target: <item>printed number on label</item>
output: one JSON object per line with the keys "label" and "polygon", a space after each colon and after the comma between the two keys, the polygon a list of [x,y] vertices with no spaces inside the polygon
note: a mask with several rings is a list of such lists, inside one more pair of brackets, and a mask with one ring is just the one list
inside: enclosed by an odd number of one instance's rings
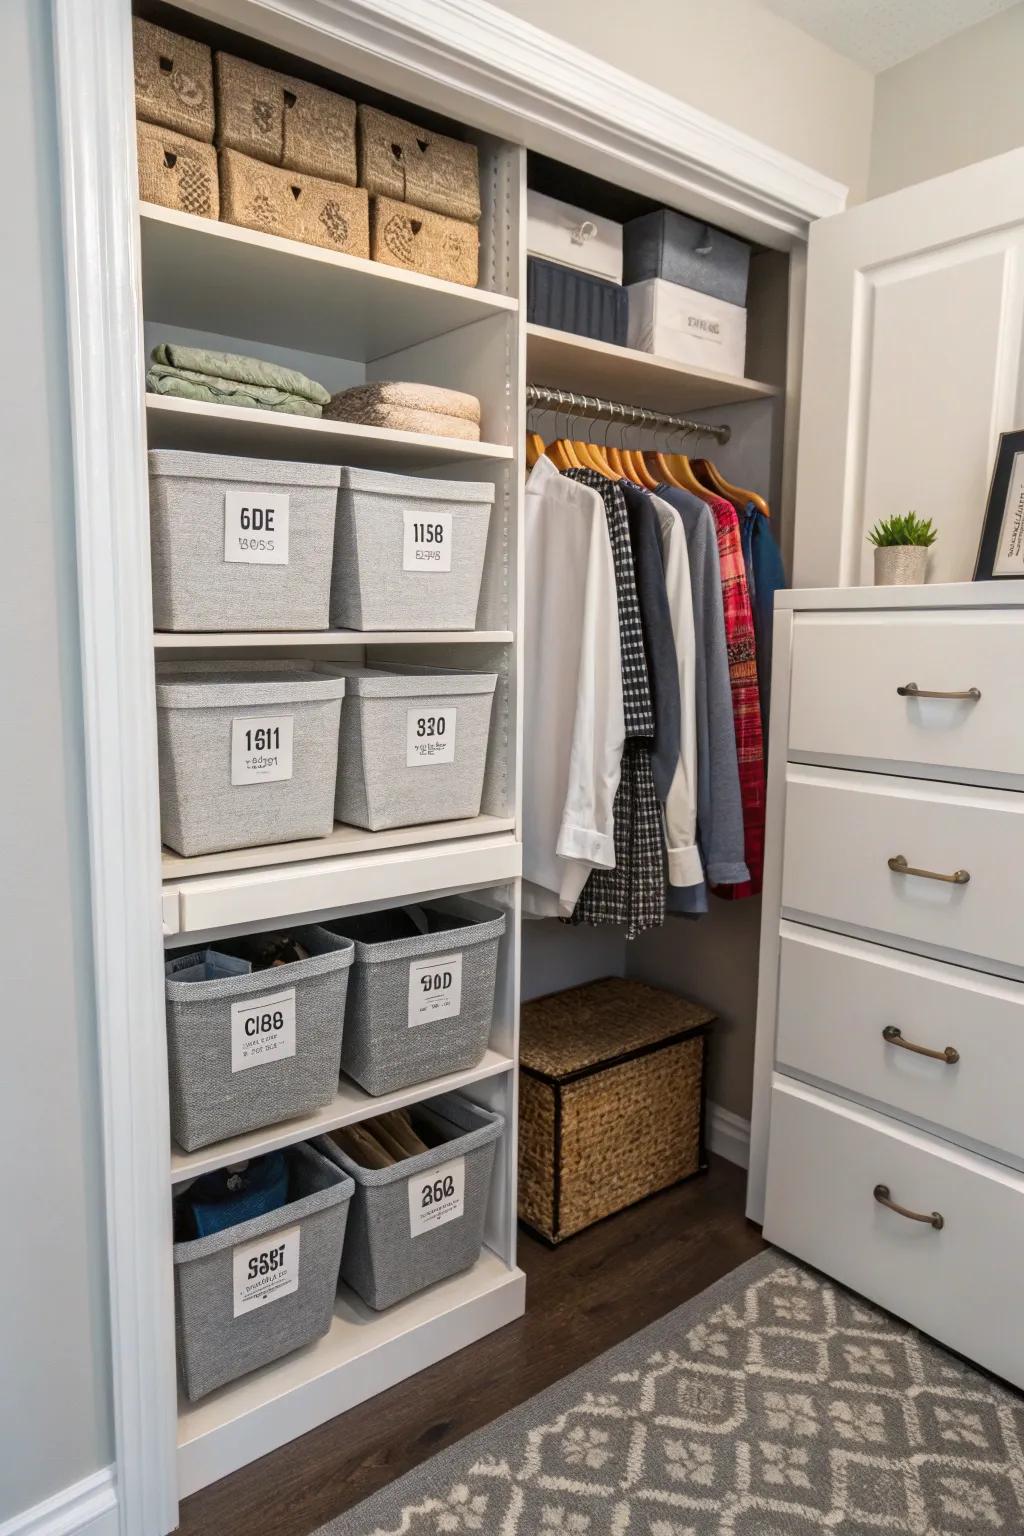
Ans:
{"label": "printed number on label", "polygon": [[293,717],[279,716],[275,717],[241,717],[232,719],[231,763],[231,784],[238,785],[291,779],[293,770]]}
{"label": "printed number on label", "polygon": [[225,491],[224,538],[224,561],[230,563],[289,564],[289,495],[264,488]]}
{"label": "printed number on label", "polygon": [[294,1056],[296,1052],[296,989],[293,987],[274,994],[263,994],[231,1005],[231,1052],[233,1073]]}
{"label": "printed number on label", "polygon": [[408,1189],[411,1237],[415,1237],[462,1217],[464,1210],[465,1182],[465,1158],[459,1158],[410,1179]]}
{"label": "printed number on label", "polygon": [[233,1250],[233,1281],[234,1297],[233,1314],[236,1318],[298,1290],[301,1228],[296,1226],[289,1229],[268,1234]]}
{"label": "printed number on label", "polygon": [[408,1027],[413,1028],[440,1018],[457,1016],[461,1013],[462,953],[428,960],[410,962],[408,996]]}
{"label": "printed number on label", "polygon": [[408,510],[404,511],[403,569],[407,571],[434,572],[451,572],[453,532],[453,515],[449,513],[428,514]]}
{"label": "printed number on label", "polygon": [[456,741],[457,711],[454,707],[443,710],[427,710],[412,708],[407,711],[407,765],[412,767],[454,762],[456,757]]}

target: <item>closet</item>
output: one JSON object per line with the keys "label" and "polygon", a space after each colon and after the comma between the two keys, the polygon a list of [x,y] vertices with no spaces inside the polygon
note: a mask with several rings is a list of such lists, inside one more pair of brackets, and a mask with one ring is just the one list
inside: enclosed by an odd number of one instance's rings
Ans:
{"label": "closet", "polygon": [[[136,1371],[127,1370],[130,1329],[115,1338],[115,1369],[149,1482],[128,1485],[143,1528],[172,1527],[175,1502],[516,1318],[529,1303],[516,1258],[517,1049],[519,1001],[606,974],[627,975],[688,993],[721,1015],[712,1091],[742,1102],[752,1046],[757,902],[725,903],[700,925],[674,924],[628,946],[616,932],[520,920],[522,756],[543,746],[523,739],[522,518],[526,432],[537,424],[586,422],[595,442],[615,427],[642,448],[664,448],[681,425],[733,482],[765,493],[786,558],[792,546],[793,431],[802,311],[802,241],[810,216],[839,206],[841,190],[782,161],[778,173],[790,190],[753,192],[752,146],[738,142],[731,186],[725,167],[654,163],[650,127],[620,153],[535,115],[504,86],[488,101],[472,85],[473,26],[461,44],[447,12],[394,20],[402,45],[388,42],[382,7],[274,5],[255,0],[199,0],[180,6],[137,0],[135,14],[179,34],[477,147],[480,175],[479,282],[472,287],[129,198],[131,259],[106,273],[75,195],[98,141],[64,142],[65,177],[74,211],[71,263],[106,294],[101,317],[132,427],[120,441],[82,439],[81,472],[95,499],[117,454],[124,471],[112,503],[139,575],[150,568],[144,524],[145,450],[230,455],[485,484],[493,491],[476,625],[459,630],[153,631],[149,589],[136,590],[117,637],[100,631],[94,569],[83,577],[87,678],[108,644],[144,720],[120,719],[131,741],[106,732],[107,784],[127,785],[133,826],[158,826],[154,684],[180,668],[301,661],[324,677],[336,666],[452,669],[496,677],[478,816],[370,831],[338,821],[328,836],[185,856],[165,848],[156,872],[143,839],[122,853],[130,868],[120,921],[131,935],[132,1051],[104,1079],[109,1155],[136,1251],[130,1258],[113,1235],[114,1268],[147,1296]],[[377,1311],[342,1287],[326,1335],[191,1402],[176,1395],[171,1197],[194,1179],[449,1093],[501,1125],[485,1200],[481,1253],[469,1268]],[[484,1054],[475,1065],[373,1096],[344,1076],[331,1103],[309,1114],[186,1151],[169,1140],[163,958],[150,919],[157,903],[168,953],[211,949],[299,925],[356,923],[369,915],[449,900],[480,902],[505,918],[497,949],[493,1014]],[[526,322],[526,193],[532,188],[619,221],[670,205],[752,242],[745,374],[735,377]],[[329,392],[396,379],[464,392],[481,403],[478,441],[147,393],[141,421],[136,390],[153,347],[167,344],[256,357],[315,379]],[[113,5],[96,38],[116,93],[103,130],[131,139],[130,12]],[[97,359],[86,296],[71,317],[82,433],[94,393],[82,384]],[[100,886],[110,877],[116,807],[93,811]],[[466,69],[454,87],[428,51],[435,32]],[[141,1155],[131,1188],[118,1153],[131,1144]],[[115,1008],[107,1027],[128,1039],[127,1018]],[[124,703],[100,692],[111,724]],[[83,523],[86,566],[99,556]],[[528,73],[510,44],[508,70]],[[65,16],[65,47],[81,24]],[[121,569],[110,572],[115,607]],[[61,90],[71,98],[65,57]]]}

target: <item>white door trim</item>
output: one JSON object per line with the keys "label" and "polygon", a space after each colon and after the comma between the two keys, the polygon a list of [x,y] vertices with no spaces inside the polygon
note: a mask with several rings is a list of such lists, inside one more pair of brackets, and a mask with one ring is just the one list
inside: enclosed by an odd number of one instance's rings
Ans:
{"label": "white door trim", "polygon": [[119,1531],[116,1492],[113,1468],[107,1466],[43,1501],[23,1511],[0,1525],[0,1536],[118,1536]]}
{"label": "white door trim", "polygon": [[[160,880],[143,392],[141,304],[129,0],[51,0],[57,71],[93,914],[108,1230],[118,1525],[121,1536],[156,1536],[176,1523],[175,1403],[166,1060],[160,956]],[[396,91],[482,127],[699,212],[775,247],[802,241],[812,219],[843,207],[846,189],[683,104],[509,16],[484,0],[190,0],[192,9]]]}

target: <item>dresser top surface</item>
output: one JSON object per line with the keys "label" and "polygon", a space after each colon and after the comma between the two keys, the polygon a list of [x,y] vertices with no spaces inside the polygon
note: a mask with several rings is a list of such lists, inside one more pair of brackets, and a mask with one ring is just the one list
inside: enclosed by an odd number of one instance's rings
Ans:
{"label": "dresser top surface", "polygon": [[1005,579],[996,581],[924,584],[919,586],[889,587],[858,586],[841,588],[815,588],[778,591],[775,600],[775,608],[803,611],[905,610],[922,609],[1024,608],[1024,579]]}

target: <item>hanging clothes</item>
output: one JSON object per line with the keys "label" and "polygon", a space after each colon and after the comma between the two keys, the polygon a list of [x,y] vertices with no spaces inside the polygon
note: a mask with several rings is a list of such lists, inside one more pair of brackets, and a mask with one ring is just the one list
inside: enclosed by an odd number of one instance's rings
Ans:
{"label": "hanging clothes", "polygon": [[524,514],[526,590],[524,640],[526,674],[524,720],[527,749],[523,765],[523,910],[528,916],[570,916],[593,868],[614,866],[614,804],[620,778],[625,729],[617,587],[604,503],[595,490],[561,475],[548,458],[541,457],[527,480]]}
{"label": "hanging clothes", "polygon": [[681,701],[672,624],[656,511],[644,490],[622,479],[618,484],[625,499],[645,655],[650,680],[654,721],[654,732],[650,754],[652,772],[658,801],[666,802],[679,760],[681,729]]}
{"label": "hanging clothes", "polygon": [[662,824],[651,768],[651,744],[654,734],[654,715],[644,645],[625,498],[619,484],[592,470],[572,469],[565,477],[598,492],[604,503],[617,587],[625,735],[621,777],[614,805],[614,838],[616,858],[615,869],[597,868],[590,875],[573,912],[573,922],[624,924],[628,939],[663,922],[665,909]]}
{"label": "hanging clothes", "polygon": [[[691,493],[663,484],[657,488],[657,497],[672,507],[680,518],[687,544],[695,637],[695,674],[694,678],[697,758],[697,829],[707,880],[718,885],[748,881],[749,873],[744,858],[744,834],[717,537],[713,516],[705,503]],[[668,891],[667,909],[671,912],[694,915],[708,911],[706,886],[701,884]]]}
{"label": "hanging clothes", "polygon": [[664,806],[667,856],[666,869],[670,886],[689,887],[702,885],[704,873],[697,841],[697,787],[698,777],[696,709],[696,643],[691,582],[686,537],[679,515],[667,502],[652,494],[647,498],[657,517],[680,699],[680,732],[677,764]]}
{"label": "hanging clothes", "polygon": [[769,521],[751,501],[743,510],[741,517],[741,538],[754,622],[758,679],[765,750],[767,743],[772,655],[773,620],[775,592],[786,589],[787,583],[781,554],[771,531]]}

